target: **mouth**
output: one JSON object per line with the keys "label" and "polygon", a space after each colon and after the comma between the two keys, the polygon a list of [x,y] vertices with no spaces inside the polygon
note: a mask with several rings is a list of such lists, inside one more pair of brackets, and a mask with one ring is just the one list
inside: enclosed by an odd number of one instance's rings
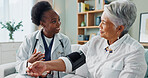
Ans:
{"label": "mouth", "polygon": [[61,28],[56,28],[57,31],[61,30],[59,29]]}
{"label": "mouth", "polygon": [[100,34],[104,33],[104,32],[100,30]]}

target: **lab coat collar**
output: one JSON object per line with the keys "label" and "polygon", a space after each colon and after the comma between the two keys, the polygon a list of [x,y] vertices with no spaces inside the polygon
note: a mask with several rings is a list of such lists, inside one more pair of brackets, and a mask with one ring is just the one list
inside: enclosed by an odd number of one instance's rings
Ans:
{"label": "lab coat collar", "polygon": [[[54,41],[52,46],[51,55],[57,47],[61,44],[59,40],[62,40],[62,38],[60,34],[59,33],[55,34],[54,39]],[[39,43],[41,47],[45,49],[44,46],[41,36],[41,33],[42,29],[40,29],[37,34],[36,37],[36,39],[39,39]]]}
{"label": "lab coat collar", "polygon": [[109,48],[113,50],[114,51],[122,44],[129,35],[130,34],[126,34],[118,40],[114,42],[114,43],[109,46]]}
{"label": "lab coat collar", "polygon": [[52,48],[51,53],[52,54],[56,48],[60,45],[61,45],[60,40],[62,40],[62,38],[60,34],[58,32],[56,35],[55,33],[54,40]]}
{"label": "lab coat collar", "polygon": [[39,43],[40,46],[45,49],[44,46],[43,41],[41,36],[41,32],[43,28],[42,27],[39,31],[38,29],[38,32],[36,36],[36,39],[38,39]]}

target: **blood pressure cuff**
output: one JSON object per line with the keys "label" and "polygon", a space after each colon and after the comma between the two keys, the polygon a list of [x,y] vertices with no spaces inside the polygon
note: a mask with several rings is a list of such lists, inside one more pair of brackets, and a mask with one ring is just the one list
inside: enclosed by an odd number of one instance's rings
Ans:
{"label": "blood pressure cuff", "polygon": [[70,61],[72,65],[72,71],[73,71],[84,64],[85,63],[87,62],[85,60],[86,58],[83,52],[82,51],[80,52],[74,52],[66,56]]}

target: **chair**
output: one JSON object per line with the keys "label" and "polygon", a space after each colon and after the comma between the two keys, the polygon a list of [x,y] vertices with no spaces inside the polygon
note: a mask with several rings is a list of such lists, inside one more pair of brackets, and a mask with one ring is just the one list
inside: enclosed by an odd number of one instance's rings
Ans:
{"label": "chair", "polygon": [[17,62],[11,62],[13,63],[8,63],[0,65],[0,78],[15,78],[16,74],[17,74],[15,69],[16,63]]}

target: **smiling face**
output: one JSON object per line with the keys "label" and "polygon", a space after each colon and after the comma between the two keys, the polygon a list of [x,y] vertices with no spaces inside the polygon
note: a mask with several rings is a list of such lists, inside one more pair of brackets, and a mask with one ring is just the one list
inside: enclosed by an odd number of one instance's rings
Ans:
{"label": "smiling face", "polygon": [[105,11],[102,15],[101,20],[101,22],[99,26],[100,30],[100,36],[108,40],[117,39],[118,35],[117,33],[117,29],[114,25],[109,19],[105,13]]}
{"label": "smiling face", "polygon": [[49,11],[44,12],[42,17],[42,21],[41,19],[40,23],[43,28],[43,32],[45,36],[52,35],[53,35],[59,32],[61,23],[60,20],[60,18],[58,14],[53,10],[49,10]]}

